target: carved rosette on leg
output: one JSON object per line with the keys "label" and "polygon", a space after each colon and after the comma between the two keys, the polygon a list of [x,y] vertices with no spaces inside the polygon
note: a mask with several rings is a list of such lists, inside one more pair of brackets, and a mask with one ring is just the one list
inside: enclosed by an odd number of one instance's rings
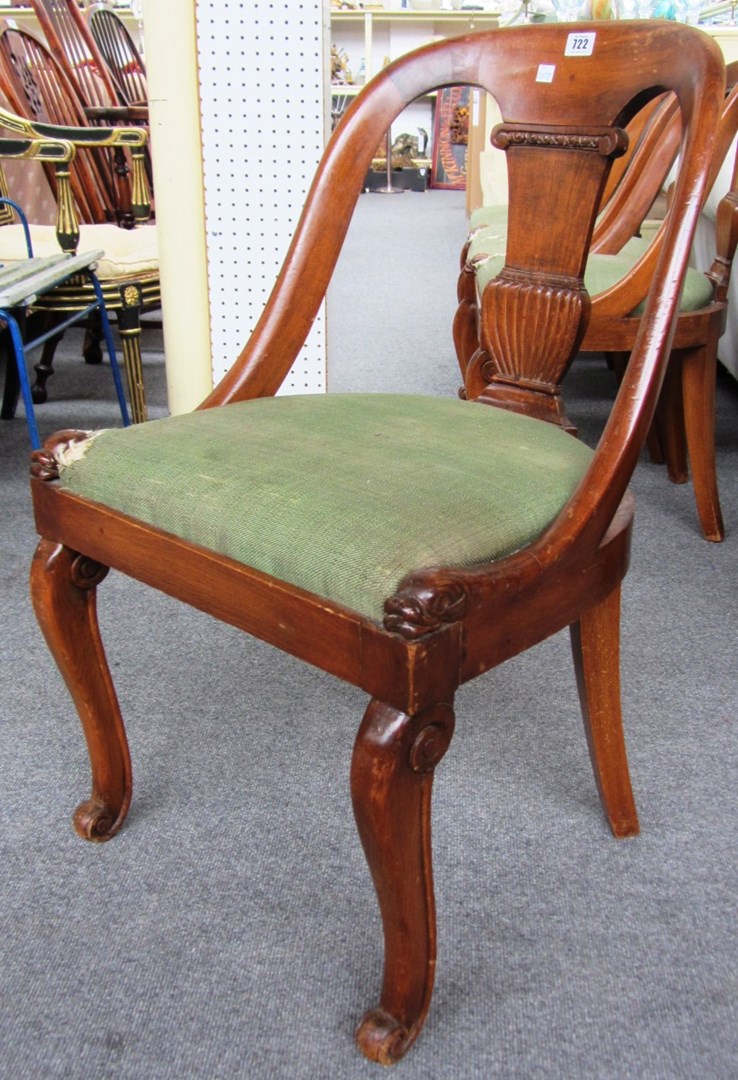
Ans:
{"label": "carved rosette on leg", "polygon": [[383,987],[379,1006],[366,1013],[357,1030],[357,1044],[367,1058],[388,1065],[400,1059],[418,1036],[428,1011],[433,988],[436,948],[435,911],[432,875],[430,812],[433,771],[449,746],[455,724],[451,704],[438,704],[411,716],[375,700],[369,705],[356,740],[352,764],[351,787],[357,825],[377,893],[384,927],[385,955]]}

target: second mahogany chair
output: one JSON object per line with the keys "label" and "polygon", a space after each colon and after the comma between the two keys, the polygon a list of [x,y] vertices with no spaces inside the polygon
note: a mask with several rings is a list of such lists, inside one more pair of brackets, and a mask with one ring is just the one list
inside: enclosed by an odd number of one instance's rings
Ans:
{"label": "second mahogany chair", "polygon": [[[738,234],[738,174],[718,207],[715,260],[708,273],[688,270],[672,353],[649,442],[653,457],[666,461],[670,480],[685,483],[691,465],[698,515],[705,539],[718,542],[725,536],[715,466],[714,425],[715,380],[719,338],[725,327],[728,287]],[[595,226],[586,284],[593,295],[592,312],[580,349],[608,354],[620,375],[634,343],[660,244],[660,235],[643,220],[665,181],[678,147],[680,117],[668,96],[649,115],[635,151]],[[472,216],[473,231],[462,253],[454,338],[466,392],[474,397],[487,376],[494,378],[495,359],[491,352],[483,298],[486,284],[495,277],[504,257],[508,210],[504,205],[482,208]],[[738,132],[738,63],[727,68],[727,94],[715,143],[708,190],[712,186]],[[569,425],[559,392],[542,400],[542,404],[555,409],[560,423]]]}
{"label": "second mahogany chair", "polygon": [[[370,699],[356,737],[350,774],[354,813],[380,903],[386,959],[380,999],[362,1018],[356,1036],[364,1055],[388,1065],[402,1056],[417,1037],[428,1011],[434,981],[436,936],[431,862],[430,803],[433,772],[451,743],[457,687],[569,626],[592,765],[606,816],[616,837],[639,831],[624,747],[619,692],[620,591],[628,563],[633,509],[628,484],[656,404],[723,96],[725,67],[716,45],[698,30],[676,24],[643,21],[510,28],[439,42],[401,57],[368,84],[340,121],[327,147],[281,273],[251,338],[230,372],[196,412],[118,431],[59,433],[34,455],[32,489],[40,542],[32,568],[32,595],[39,622],[80,713],[92,765],[92,793],[75,811],[75,827],[87,840],[106,840],[120,830],[131,800],[131,767],[126,734],[96,619],[96,589],[110,566],[218,617],[365,690]],[[274,396],[303,344],[321,304],[376,146],[402,110],[424,93],[448,85],[471,85],[495,94],[504,117],[495,140],[507,153],[510,181],[507,258],[484,298],[492,309],[503,378],[475,401],[404,394]],[[679,174],[645,314],[609,421],[595,450],[535,414],[540,394],[557,385],[583,335],[591,304],[582,281],[593,225],[611,162],[626,146],[624,128],[646,99],[672,90],[684,121]],[[593,35],[592,56],[567,47],[584,32]]]}

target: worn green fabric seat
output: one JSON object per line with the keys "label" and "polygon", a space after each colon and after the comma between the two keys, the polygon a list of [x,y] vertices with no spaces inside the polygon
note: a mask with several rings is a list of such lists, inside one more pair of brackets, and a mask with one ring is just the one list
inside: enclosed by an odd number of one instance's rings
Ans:
{"label": "worn green fabric seat", "polygon": [[450,399],[402,395],[348,395],[267,398],[224,406],[120,430],[107,430],[93,435],[60,470],[64,488],[379,620],[386,600],[408,572],[426,566],[468,566],[495,560],[527,545],[555,518],[589,466],[593,451],[555,426],[486,405]]}
{"label": "worn green fabric seat", "polygon": [[[645,250],[651,240],[646,238],[634,237],[625,244],[618,254],[591,254],[588,259],[583,281],[591,297],[605,291],[614,285],[628,272]],[[504,264],[505,256],[506,232],[505,222],[500,221],[482,226],[471,238],[466,260],[474,263],[477,290],[480,295],[488,282],[498,275]],[[690,266],[687,270],[680,302],[680,312],[698,311],[712,302],[714,293],[712,281],[702,272]],[[633,311],[634,316],[642,314],[645,308],[645,299]]]}
{"label": "worn green fabric seat", "polygon": [[470,238],[484,229],[507,232],[508,203],[498,203],[500,204],[483,205],[472,210],[469,219],[469,234]]}

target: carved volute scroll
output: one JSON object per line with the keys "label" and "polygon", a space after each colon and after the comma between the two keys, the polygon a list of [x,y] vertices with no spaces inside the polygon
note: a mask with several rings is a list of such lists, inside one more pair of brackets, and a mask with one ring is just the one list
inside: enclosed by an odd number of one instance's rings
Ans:
{"label": "carved volute scroll", "polygon": [[583,283],[584,267],[600,199],[613,158],[625,152],[628,135],[618,128],[562,129],[549,126],[502,124],[493,131],[492,144],[506,152],[510,185],[506,266],[485,288],[480,309],[482,353],[475,369],[468,372],[466,395],[568,425],[561,408],[558,388],[582,338],[591,305]]}

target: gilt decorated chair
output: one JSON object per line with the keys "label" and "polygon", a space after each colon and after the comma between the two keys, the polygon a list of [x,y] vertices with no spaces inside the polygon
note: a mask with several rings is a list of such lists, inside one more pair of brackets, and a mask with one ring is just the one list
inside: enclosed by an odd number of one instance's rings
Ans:
{"label": "gilt decorated chair", "polygon": [[[331,137],[277,282],[260,320],[233,368],[195,412],[121,430],[61,432],[32,457],[32,491],[40,541],[32,568],[32,597],[40,624],[79,711],[92,765],[92,791],[74,813],[75,828],[87,840],[108,840],[122,827],[131,800],[131,765],[125,730],[96,619],[96,591],[110,567],[189,603],[361,688],[370,699],[355,740],[350,772],[354,813],[378,897],[384,930],[384,976],[378,1003],[360,1020],[356,1041],[366,1057],[388,1064],[401,1058],[419,1034],[429,1008],[434,978],[436,936],[430,838],[432,774],[452,742],[456,688],[560,630],[570,628],[587,740],[606,818],[618,838],[639,831],[624,746],[619,691],[620,592],[629,557],[633,505],[627,486],[655,408],[724,95],[724,64],[716,45],[698,30],[671,22],[615,23],[516,27],[437,42],[392,62],[358,94]],[[499,375],[472,400],[402,394],[276,396],[319,310],[376,146],[402,110],[423,93],[448,85],[473,85],[496,96],[503,118],[494,140],[507,153],[510,193],[506,259],[483,298],[495,315]],[[609,421],[594,450],[539,415],[538,401],[556,388],[585,331],[590,305],[583,278],[592,229],[612,160],[626,148],[625,128],[645,100],[672,91],[683,119],[679,170],[645,312]],[[591,56],[570,49],[573,32],[593,34]]]}
{"label": "gilt decorated chair", "polygon": [[[88,120],[108,125],[118,123],[148,127],[149,117],[146,90],[139,98],[126,100],[121,87],[135,82],[140,87],[139,65],[133,60],[133,67],[129,70],[131,61],[119,63],[116,72],[111,69],[88,20],[90,14],[83,13],[77,0],[31,0],[31,4],[47,42],[59,65],[78,90]],[[125,184],[127,169],[122,151],[117,150],[116,173]],[[152,175],[148,143],[144,149],[148,180],[151,185]],[[121,56],[122,40],[119,33],[115,39],[117,49],[109,50],[114,58]],[[112,44],[111,29],[106,20],[106,44]],[[124,185],[117,196],[122,205],[127,195]],[[132,56],[137,54],[131,41]]]}
{"label": "gilt decorated chair", "polygon": [[[57,49],[54,54],[36,35],[4,19],[0,24],[0,83],[11,110],[33,122],[94,131],[97,123],[86,112],[86,100],[76,79],[65,70],[65,56]],[[134,171],[133,152],[142,163],[148,138],[144,131],[135,141],[130,135],[125,141],[110,145],[97,143],[94,134],[90,136],[91,148],[73,183],[81,221],[89,223],[114,222],[129,228],[140,222],[144,203],[149,216],[149,196],[142,200],[141,167]],[[108,118],[107,127],[114,122]],[[123,117],[114,117],[116,123]]]}
{"label": "gilt decorated chair", "polygon": [[[31,38],[7,26],[0,26],[0,81],[14,112],[0,107],[0,129],[32,138],[61,138],[72,142],[79,151],[68,174],[72,201],[63,211],[61,231],[48,224],[31,223],[34,251],[48,256],[61,245],[64,250],[99,248],[106,253],[97,270],[108,310],[115,314],[123,345],[132,417],[137,423],[147,417],[140,342],[140,314],[161,307],[156,226],[148,223],[150,207],[143,152],[149,139],[145,130],[137,127],[103,127],[87,125],[79,100],[63,72],[54,65],[50,54]],[[97,154],[118,148],[131,152],[131,209],[136,228],[121,228],[116,220],[115,203]],[[66,292],[57,290],[44,299],[50,321],[77,306],[87,307],[91,298],[87,288],[77,289],[72,282]],[[53,354],[59,337],[51,336],[37,365],[33,394],[35,403],[46,401],[46,383],[53,371]],[[23,236],[17,226],[0,227],[0,262],[24,258]],[[88,362],[100,362],[102,335],[98,324],[92,323],[83,351]],[[51,192],[58,197],[58,173],[47,163],[45,175]]]}

